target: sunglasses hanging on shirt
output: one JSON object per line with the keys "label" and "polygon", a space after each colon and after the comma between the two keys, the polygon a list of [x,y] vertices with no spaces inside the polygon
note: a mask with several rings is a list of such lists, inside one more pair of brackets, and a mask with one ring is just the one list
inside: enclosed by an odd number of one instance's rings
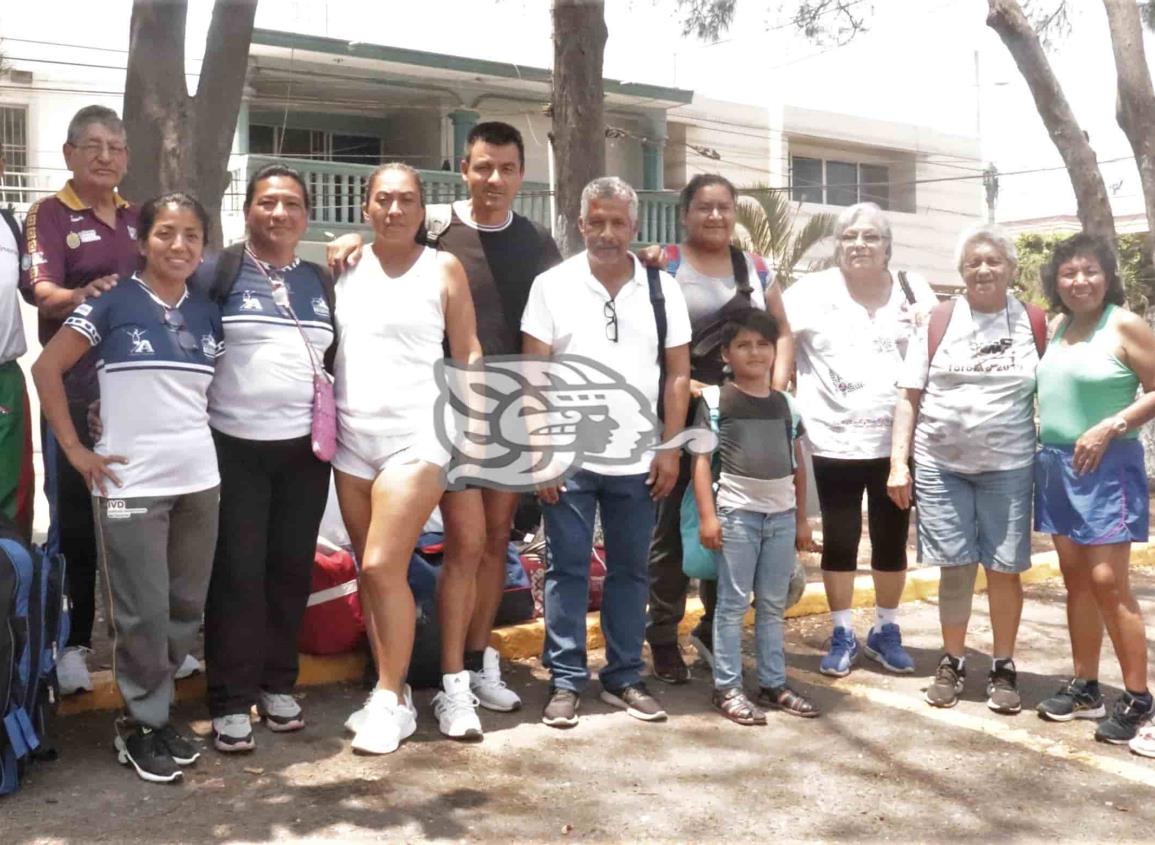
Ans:
{"label": "sunglasses hanging on shirt", "polygon": [[174,307],[164,305],[163,310],[163,321],[168,329],[176,333],[178,344],[188,352],[197,348],[197,341],[188,328],[183,314]]}

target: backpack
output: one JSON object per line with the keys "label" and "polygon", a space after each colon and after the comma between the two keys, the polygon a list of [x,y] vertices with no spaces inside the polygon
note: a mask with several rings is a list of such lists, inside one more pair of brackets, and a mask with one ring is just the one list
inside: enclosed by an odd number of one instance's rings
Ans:
{"label": "backpack", "polygon": [[664,396],[666,380],[666,369],[665,348],[668,326],[664,295],[661,287],[660,272],[656,267],[646,267],[650,301],[654,314],[657,333],[657,362],[659,370],[658,396],[656,414],[660,421],[664,421]]}
{"label": "backpack", "polygon": [[[219,305],[223,305],[238,277],[243,265],[247,242],[242,241],[224,248],[217,256],[215,268],[206,293],[211,300]],[[327,268],[312,262],[302,260],[302,263],[312,268],[321,281],[322,293],[329,310],[330,318],[334,331],[333,341],[323,357],[324,368],[329,374],[333,374],[336,351],[338,347],[335,302],[335,281]]]}
{"label": "backpack", "polygon": [[[700,524],[692,480],[682,498],[680,513],[680,530],[682,542],[682,564],[684,573],[689,577],[701,580],[717,580],[717,552],[706,549],[701,545],[699,534]],[[710,428],[715,434],[719,434],[720,402],[720,386],[703,387],[701,396],[708,409],[708,420]],[[786,602],[787,609],[794,606],[800,599],[806,585],[806,573],[800,559],[796,557]],[[791,422],[787,429],[792,468],[796,469],[794,458],[794,442],[797,416],[792,401],[787,394],[782,393],[791,414]],[[716,449],[710,460],[715,492],[721,467]]]}
{"label": "backpack", "polygon": [[453,215],[451,203],[437,203],[425,206],[425,217],[423,228],[419,230],[416,238],[418,242],[436,248],[440,238],[451,224]]}
{"label": "backpack", "polygon": [[[752,252],[742,252],[735,247],[731,246],[731,256],[735,279],[739,286],[749,288],[748,277],[748,269],[744,262],[740,262],[736,257],[746,256],[750,259],[754,266],[763,290],[767,288],[771,281],[769,267],[762,256]],[[666,272],[675,277],[682,260],[679,244],[669,244],[664,249],[667,261]]]}
{"label": "backpack", "polygon": [[[957,299],[953,298],[936,305],[931,312],[928,325],[928,364],[933,361],[948,328]],[[1044,354],[1047,343],[1047,328],[1045,312],[1037,306],[1021,302],[1027,313],[1038,356],[1041,360]]]}
{"label": "backpack", "polygon": [[64,576],[65,568],[63,556],[46,556],[42,549],[23,542],[14,524],[5,518],[0,525],[0,720],[0,796],[19,789],[20,780],[28,761],[53,759],[56,753],[46,745],[48,706],[56,701],[55,659],[59,649],[67,641],[69,622]]}
{"label": "backpack", "polygon": [[338,654],[356,651],[365,640],[365,628],[358,587],[358,567],[351,553],[342,548],[335,548],[319,542],[316,549],[312,572],[311,591],[302,620],[298,638],[298,650],[307,654],[319,655]]}

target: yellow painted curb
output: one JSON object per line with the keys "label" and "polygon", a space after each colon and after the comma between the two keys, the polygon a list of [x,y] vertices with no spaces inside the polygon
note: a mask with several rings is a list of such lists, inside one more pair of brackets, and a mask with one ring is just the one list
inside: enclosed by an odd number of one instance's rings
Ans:
{"label": "yellow painted curb", "polygon": [[[323,657],[301,654],[298,686],[308,686],[361,680],[367,659],[361,653]],[[492,634],[491,643],[505,659],[524,659],[540,655],[544,638],[544,627],[541,618],[529,622],[497,629]],[[93,672],[94,691],[61,699],[58,712],[63,715],[96,710],[118,709],[123,704],[110,671]],[[901,602],[935,599],[938,593],[939,570],[933,566],[909,571]],[[808,584],[799,602],[786,613],[787,619],[830,612],[821,581]],[[1037,583],[1060,577],[1057,554],[1052,551],[1032,555],[1032,568],[1022,575],[1023,584]],[[204,700],[205,682],[203,673],[176,683],[176,701]],[[873,577],[865,575],[855,578],[853,607],[874,606]],[[699,599],[689,599],[679,630],[680,635],[689,634],[704,612]],[[587,614],[587,648],[594,649],[605,645],[598,612]],[[1132,565],[1147,567],[1155,566],[1155,544],[1134,544],[1131,556]],[[984,574],[980,569],[976,590],[983,591],[986,585]],[[753,624],[752,610],[746,617],[746,624]]]}

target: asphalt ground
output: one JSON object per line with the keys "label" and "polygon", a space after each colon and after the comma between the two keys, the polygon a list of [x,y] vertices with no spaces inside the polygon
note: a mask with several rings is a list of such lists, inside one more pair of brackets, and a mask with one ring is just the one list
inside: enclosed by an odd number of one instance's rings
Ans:
{"label": "asphalt ground", "polygon": [[[711,711],[708,672],[699,661],[690,684],[675,688],[651,681],[671,716],[665,724],[644,724],[597,701],[595,679],[583,699],[581,724],[569,731],[548,728],[538,721],[546,693],[545,675],[534,660],[507,665],[506,678],[527,703],[517,714],[484,714],[485,740],[466,745],[440,737],[427,692],[418,693],[419,731],[394,755],[378,758],[353,756],[341,724],[365,694],[351,684],[311,688],[303,698],[310,726],[298,735],[275,735],[256,725],[257,751],[227,758],[208,747],[180,785],[147,785],[114,760],[111,713],[94,712],[58,719],[55,740],[61,758],[32,768],[23,791],[0,801],[0,842],[116,843],[428,840],[541,841],[660,841],[871,840],[936,841],[1046,840],[1151,842],[1155,828],[1155,762],[1093,741],[1093,723],[1046,724],[1030,710],[1057,688],[1070,669],[1061,583],[1028,586],[1017,662],[1025,712],[1001,717],[984,706],[990,635],[983,596],[976,597],[967,687],[960,705],[950,710],[931,709],[921,698],[938,656],[937,607],[925,601],[901,606],[905,641],[917,663],[915,675],[893,676],[863,658],[848,679],[831,680],[816,673],[830,625],[825,614],[787,622],[787,649],[791,680],[822,704],[824,716],[810,721],[773,712],[766,728],[739,727]],[[1133,576],[1155,644],[1155,571],[1141,568]],[[175,720],[204,739],[209,727],[200,704],[179,707]],[[1118,672],[1108,642],[1101,677],[1109,702],[1121,692]],[[857,611],[857,629],[864,635],[872,612]]]}

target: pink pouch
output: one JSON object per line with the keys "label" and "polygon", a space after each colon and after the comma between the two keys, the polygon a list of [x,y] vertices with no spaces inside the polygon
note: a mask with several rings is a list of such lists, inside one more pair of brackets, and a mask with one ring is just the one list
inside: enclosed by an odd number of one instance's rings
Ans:
{"label": "pink pouch", "polygon": [[331,461],[335,453],[337,444],[336,429],[336,411],[333,385],[328,375],[323,370],[314,374],[313,385],[313,400],[311,434],[312,451],[317,458],[326,462]]}

